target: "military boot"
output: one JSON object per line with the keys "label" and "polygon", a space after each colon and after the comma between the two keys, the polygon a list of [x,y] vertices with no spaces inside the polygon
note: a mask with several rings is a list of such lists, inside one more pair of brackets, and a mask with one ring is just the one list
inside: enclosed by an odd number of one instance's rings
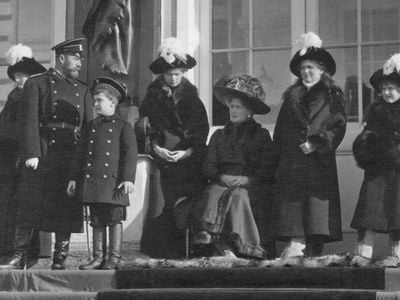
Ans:
{"label": "military boot", "polygon": [[102,269],[109,269],[107,270],[117,269],[119,265],[121,260],[122,238],[122,224],[120,223],[109,227],[109,257],[107,261],[103,266]]}
{"label": "military boot", "polygon": [[91,270],[100,269],[103,265],[105,263],[106,247],[106,228],[104,227],[94,227],[93,230],[93,258],[88,264],[80,265],[79,268],[81,270]]}
{"label": "military boot", "polygon": [[30,243],[32,237],[33,229],[28,229],[16,228],[14,240],[14,253],[8,259],[4,260],[0,266],[0,270],[22,269],[26,268],[26,253]]}
{"label": "military boot", "polygon": [[55,239],[56,239],[54,248],[55,250],[53,254],[53,264],[51,265],[51,269],[54,270],[64,270],[65,268],[65,259],[67,258],[69,250],[70,239],[71,233],[60,232],[56,232],[55,235]]}

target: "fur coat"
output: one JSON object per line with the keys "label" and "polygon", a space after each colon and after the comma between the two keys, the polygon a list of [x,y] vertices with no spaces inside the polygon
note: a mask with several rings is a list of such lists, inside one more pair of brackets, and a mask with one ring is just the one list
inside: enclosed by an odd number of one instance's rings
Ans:
{"label": "fur coat", "polygon": [[[308,90],[300,80],[286,90],[283,96],[283,103],[277,121],[274,133],[274,144],[276,171],[273,206],[274,214],[274,238],[285,240],[292,237],[304,236],[308,237],[317,236],[324,242],[341,240],[341,215],[335,151],[343,139],[346,128],[346,120],[343,103],[343,93],[330,77],[323,75],[318,83]],[[316,150],[308,155],[304,153],[299,146],[307,141],[312,144]]]}
{"label": "fur coat", "polygon": [[371,105],[366,118],[366,125],[363,131],[356,139],[353,145],[354,156],[359,166],[365,170],[364,177],[360,192],[359,198],[352,222],[351,227],[358,229],[366,228],[385,233],[396,230],[400,230],[400,101],[393,103],[388,103],[381,99]]}

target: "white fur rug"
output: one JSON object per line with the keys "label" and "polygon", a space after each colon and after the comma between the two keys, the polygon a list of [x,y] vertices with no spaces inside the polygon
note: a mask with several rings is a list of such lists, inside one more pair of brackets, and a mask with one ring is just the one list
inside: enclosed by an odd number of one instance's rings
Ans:
{"label": "white fur rug", "polygon": [[188,259],[147,259],[139,258],[132,261],[126,261],[120,269],[145,268],[222,268],[265,267],[303,267],[307,268],[338,267],[396,267],[400,267],[400,259],[393,257],[389,257],[382,260],[371,260],[358,256],[347,253],[342,255],[333,254],[310,258],[304,257],[277,258],[273,260],[256,260],[239,258],[228,252],[226,256],[207,257]]}

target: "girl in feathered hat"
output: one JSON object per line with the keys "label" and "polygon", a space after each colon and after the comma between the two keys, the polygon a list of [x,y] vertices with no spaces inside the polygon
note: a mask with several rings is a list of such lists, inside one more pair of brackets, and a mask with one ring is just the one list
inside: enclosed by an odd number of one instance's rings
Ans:
{"label": "girl in feathered hat", "polygon": [[370,106],[366,118],[366,124],[363,131],[356,139],[353,145],[353,150],[357,163],[365,171],[358,202],[351,225],[351,227],[358,230],[358,240],[355,252],[354,263],[359,264],[368,263],[373,254],[375,232],[389,234],[391,246],[391,255],[388,262],[399,264],[400,254],[400,151],[400,52],[390,57],[384,64],[382,68],[373,73],[370,79],[370,83],[378,95],[378,99]]}
{"label": "girl in feathered hat", "polygon": [[341,214],[336,163],[335,151],[344,137],[346,126],[346,120],[343,103],[344,96],[342,91],[335,83],[332,78],[336,70],[336,63],[328,51],[322,48],[322,41],[316,34],[309,32],[301,36],[302,47],[294,56],[290,63],[290,70],[299,79],[283,93],[283,103],[277,120],[273,138],[277,164],[273,206],[274,212],[273,229],[275,239],[288,242],[281,257],[306,256],[316,256],[321,255],[324,243],[342,240]]}
{"label": "girl in feathered hat", "polygon": [[[14,219],[16,206],[9,202],[13,197],[13,192],[17,182],[18,173],[16,164],[18,159],[17,155],[18,151],[17,146],[17,111],[23,108],[23,95],[22,90],[25,82],[29,76],[46,71],[44,67],[33,58],[33,54],[31,48],[22,44],[18,44],[11,47],[6,54],[7,61],[9,65],[7,71],[9,78],[15,83],[15,87],[8,95],[6,104],[0,114],[0,178],[1,182],[0,203],[0,255],[4,255],[7,252],[13,249],[13,244],[15,227],[11,225],[15,223]],[[38,252],[33,255],[38,255]]]}
{"label": "girl in feathered hat", "polygon": [[[201,164],[206,151],[206,144],[209,128],[205,107],[199,97],[197,89],[190,81],[183,76],[186,71],[196,66],[196,60],[184,51],[182,44],[175,38],[167,38],[159,48],[159,56],[151,64],[149,68],[154,74],[159,75],[148,87],[144,100],[140,108],[140,117],[148,117],[151,128],[150,133],[152,154],[155,158],[161,174],[161,185],[165,204],[162,215],[157,218],[157,225],[152,227],[155,235],[160,234],[156,243],[146,239],[153,234],[143,235],[142,244],[144,251],[153,256],[170,257],[179,257],[185,255],[184,238],[183,231],[178,230],[174,218],[175,207],[179,202],[191,199],[201,191],[204,182],[201,171]],[[153,231],[149,226],[149,232]],[[157,243],[157,247],[153,246]]]}

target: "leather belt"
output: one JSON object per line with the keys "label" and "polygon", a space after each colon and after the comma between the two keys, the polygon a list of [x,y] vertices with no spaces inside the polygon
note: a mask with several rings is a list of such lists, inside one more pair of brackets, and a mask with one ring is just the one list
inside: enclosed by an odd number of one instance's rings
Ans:
{"label": "leather belt", "polygon": [[45,124],[40,123],[40,127],[47,128],[61,128],[66,129],[77,130],[78,128],[78,126],[76,126],[69,124],[65,122],[49,122]]}

